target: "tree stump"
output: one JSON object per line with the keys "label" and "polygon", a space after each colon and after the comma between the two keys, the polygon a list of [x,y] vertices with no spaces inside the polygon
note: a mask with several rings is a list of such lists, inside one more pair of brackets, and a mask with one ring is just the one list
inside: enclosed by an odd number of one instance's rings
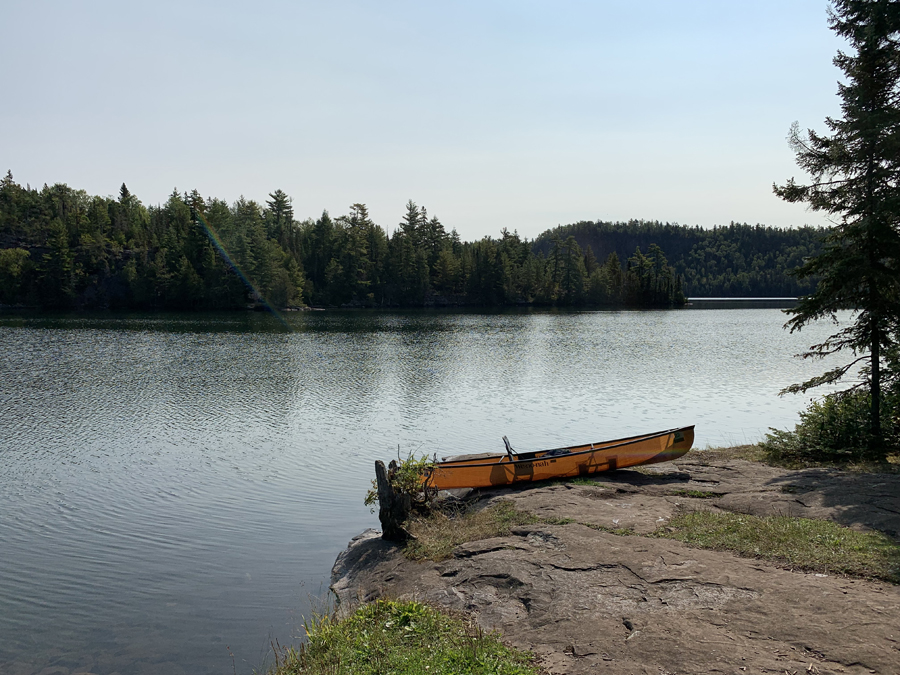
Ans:
{"label": "tree stump", "polygon": [[[394,491],[389,478],[390,474],[382,461],[378,460],[375,464],[375,468],[379,508],[379,517],[383,530],[382,538],[389,541],[404,542],[410,538],[410,534],[403,528],[403,523],[408,519],[411,509],[411,495],[399,494]],[[392,473],[397,467],[396,462],[392,461],[389,466]]]}

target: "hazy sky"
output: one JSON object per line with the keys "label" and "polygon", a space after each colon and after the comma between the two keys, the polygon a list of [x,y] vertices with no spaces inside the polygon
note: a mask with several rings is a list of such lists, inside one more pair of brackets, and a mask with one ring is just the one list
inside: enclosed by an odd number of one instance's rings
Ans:
{"label": "hazy sky", "polygon": [[596,1],[590,2],[333,0],[313,2],[279,0],[146,2],[3,0],[0,6],[0,170],[10,169],[20,184],[66,183],[94,194],[114,195],[123,181],[146,205],[163,202],[174,187],[232,201],[241,194],[261,201],[277,187],[293,196],[296,217],[345,214],[352,202],[365,202],[377,223],[392,228],[400,221],[407,199],[414,199],[467,239],[497,234],[503,225],[531,238],[557,224],[586,220],[652,219],[706,227],[736,221],[784,226],[824,223],[822,217],[774,197],[771,184],[800,175],[785,139],[792,121],[824,131],[823,118],[840,114],[833,57],[840,44],[828,29],[825,0],[755,0],[751,2]]}

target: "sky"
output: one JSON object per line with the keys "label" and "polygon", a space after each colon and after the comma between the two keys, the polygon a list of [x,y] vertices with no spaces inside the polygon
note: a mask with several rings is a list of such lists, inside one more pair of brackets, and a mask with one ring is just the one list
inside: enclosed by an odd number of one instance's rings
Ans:
{"label": "sky", "polygon": [[259,0],[248,2],[181,0],[132,3],[98,1],[2,0],[0,12],[0,172],[9,169],[20,184],[64,183],[92,194],[117,195],[122,182],[147,205],[162,203],[175,188],[232,201],[242,196],[262,202],[277,188],[291,195],[297,219],[348,213],[351,203],[366,203],[374,220],[391,231],[399,223],[410,198],[467,240],[498,235],[503,226],[531,239],[553,226],[584,220],[642,219],[710,227],[735,221],[784,227],[827,224],[823,216],[774,197],[772,183],[803,177],[785,140],[792,122],[824,132],[826,116],[840,116],[834,55],[843,44],[827,28],[827,2],[820,0],[756,0],[747,3],[656,0],[533,1]]}

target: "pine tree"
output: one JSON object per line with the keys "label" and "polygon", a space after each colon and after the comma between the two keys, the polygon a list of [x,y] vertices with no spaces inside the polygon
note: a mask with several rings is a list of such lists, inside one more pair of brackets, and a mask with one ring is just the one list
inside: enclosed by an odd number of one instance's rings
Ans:
{"label": "pine tree", "polygon": [[811,130],[804,136],[795,122],[789,138],[799,166],[811,176],[809,184],[799,185],[793,180],[774,188],[777,195],[790,202],[806,202],[811,210],[825,212],[836,222],[825,238],[823,252],[807,261],[795,273],[801,278],[822,276],[814,292],[799,301],[787,326],[793,332],[820,318],[834,318],[839,310],[855,310],[852,323],[808,350],[804,357],[819,357],[847,350],[859,358],[786,390],[798,393],[819,385],[838,381],[855,365],[863,362],[862,383],[870,394],[869,452],[875,456],[884,453],[881,413],[882,379],[885,354],[897,346],[897,331],[900,320],[900,44],[900,3],[895,0],[835,0],[829,19],[830,28],[849,42],[850,53],[839,52],[833,61],[843,72],[847,82],[839,84],[842,118],[825,120],[830,133],[821,135]]}
{"label": "pine tree", "polygon": [[374,224],[370,218],[365,204],[357,203],[352,205],[350,215],[337,219],[343,228],[342,263],[346,277],[345,283],[350,300],[365,301],[371,281],[371,271],[372,266],[369,256],[368,246],[370,229]]}
{"label": "pine tree", "polygon": [[563,245],[564,253],[560,279],[561,299],[566,304],[577,304],[581,299],[584,291],[585,277],[583,254],[574,237],[570,235]]}
{"label": "pine tree", "polygon": [[47,243],[48,252],[43,255],[43,259],[39,269],[39,281],[42,305],[61,309],[69,307],[74,296],[74,256],[71,251],[68,242],[68,232],[63,222],[58,218],[54,218],[50,224],[50,233]]}
{"label": "pine tree", "polygon": [[293,229],[293,210],[291,197],[278,188],[268,196],[272,199],[267,200],[266,218],[267,236],[275,240],[287,251],[291,248]]}

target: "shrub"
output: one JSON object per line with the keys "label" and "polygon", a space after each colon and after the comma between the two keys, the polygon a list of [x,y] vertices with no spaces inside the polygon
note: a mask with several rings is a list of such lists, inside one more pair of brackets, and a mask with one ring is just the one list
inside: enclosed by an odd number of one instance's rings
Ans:
{"label": "shrub", "polygon": [[[436,496],[437,490],[430,485],[430,479],[436,463],[435,459],[425,456],[418,458],[411,455],[405,459],[392,463],[387,476],[396,495],[409,495],[411,507],[416,511],[427,512],[429,502]],[[374,513],[374,506],[378,501],[378,488],[376,480],[372,480],[372,487],[368,490],[364,502]]]}
{"label": "shrub", "polygon": [[819,401],[815,401],[804,411],[800,413],[800,421],[792,432],[772,429],[761,446],[770,461],[788,464],[803,464],[819,462],[847,463],[869,460],[883,460],[887,454],[900,450],[900,391],[896,387],[884,391],[881,409],[885,444],[875,457],[868,450],[870,415],[870,398],[868,392],[858,390],[829,394]]}

